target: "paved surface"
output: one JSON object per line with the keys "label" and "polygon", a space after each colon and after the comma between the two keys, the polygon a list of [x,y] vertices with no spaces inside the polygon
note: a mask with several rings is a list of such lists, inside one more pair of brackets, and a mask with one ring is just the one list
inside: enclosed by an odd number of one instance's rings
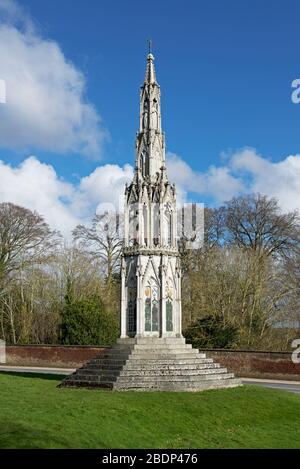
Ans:
{"label": "paved surface", "polygon": [[68,375],[75,371],[75,369],[69,368],[64,368],[42,367],[34,367],[18,366],[14,366],[0,365],[0,371],[12,372],[29,373],[36,373],[53,374]]}
{"label": "paved surface", "polygon": [[[295,393],[300,393],[300,381],[294,381],[272,380],[263,379],[247,378],[242,378],[243,384],[252,385],[257,385],[277,389],[283,390]],[[0,371],[14,372],[29,373],[37,373],[54,374],[67,375],[72,373],[76,370],[72,368],[34,367],[14,366],[0,365]]]}
{"label": "paved surface", "polygon": [[300,393],[300,381],[294,381],[272,380],[267,380],[251,378],[242,378],[242,380],[243,384],[252,385],[256,385],[277,389],[283,390],[295,393]]}

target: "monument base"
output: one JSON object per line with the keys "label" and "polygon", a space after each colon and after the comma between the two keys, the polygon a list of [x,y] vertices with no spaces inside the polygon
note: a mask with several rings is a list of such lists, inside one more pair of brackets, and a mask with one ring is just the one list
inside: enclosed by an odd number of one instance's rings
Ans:
{"label": "monument base", "polygon": [[149,337],[141,337],[137,338],[119,339],[115,345],[89,361],[63,380],[60,386],[71,387],[103,388],[108,390],[137,391],[200,391],[208,389],[232,387],[241,386],[241,381],[235,378],[233,373],[228,373],[226,368],[221,368],[220,364],[216,363],[205,355],[186,343],[184,338],[170,337],[163,338]]}

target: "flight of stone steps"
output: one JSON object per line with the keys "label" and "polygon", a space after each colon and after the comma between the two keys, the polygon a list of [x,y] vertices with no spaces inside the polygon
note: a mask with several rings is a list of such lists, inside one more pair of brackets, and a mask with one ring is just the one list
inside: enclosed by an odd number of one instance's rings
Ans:
{"label": "flight of stone steps", "polygon": [[103,388],[112,390],[153,391],[197,391],[214,388],[233,387],[241,385],[240,380],[209,358],[204,354],[193,348],[190,344],[186,344],[184,338],[162,338],[144,337],[131,339],[118,339],[117,344],[103,352],[85,364],[63,380],[60,386],[75,387]]}

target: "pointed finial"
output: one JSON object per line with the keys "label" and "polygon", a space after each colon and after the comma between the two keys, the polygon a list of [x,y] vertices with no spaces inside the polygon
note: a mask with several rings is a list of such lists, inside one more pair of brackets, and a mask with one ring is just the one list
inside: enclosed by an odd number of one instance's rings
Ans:
{"label": "pointed finial", "polygon": [[145,82],[150,83],[156,83],[156,80],[154,66],[154,57],[152,54],[152,40],[150,39],[148,39],[148,44],[149,52],[147,56],[147,66],[146,71]]}

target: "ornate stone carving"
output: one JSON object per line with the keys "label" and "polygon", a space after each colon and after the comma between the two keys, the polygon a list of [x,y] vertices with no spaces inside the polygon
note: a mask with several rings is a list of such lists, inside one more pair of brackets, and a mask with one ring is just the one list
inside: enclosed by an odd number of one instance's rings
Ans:
{"label": "ornate stone carving", "polygon": [[[160,89],[156,79],[154,67],[154,57],[150,53],[147,58],[147,65],[145,81],[142,88],[140,98],[140,130],[136,138],[136,168],[133,180],[126,190],[125,213],[126,220],[125,245],[123,250],[122,273],[124,268],[129,274],[131,279],[121,286],[126,290],[121,294],[122,298],[127,300],[122,301],[121,324],[131,324],[127,334],[133,335],[132,326],[136,326],[135,334],[140,337],[149,335],[164,336],[181,336],[181,306],[177,282],[171,280],[179,268],[177,263],[178,253],[176,239],[174,235],[172,214],[176,211],[175,188],[169,184],[165,168],[164,139],[160,123]],[[134,291],[136,294],[136,309],[132,305]],[[132,316],[136,313],[136,321]],[[127,333],[123,331],[122,338]],[[128,310],[131,315],[129,321]]]}

